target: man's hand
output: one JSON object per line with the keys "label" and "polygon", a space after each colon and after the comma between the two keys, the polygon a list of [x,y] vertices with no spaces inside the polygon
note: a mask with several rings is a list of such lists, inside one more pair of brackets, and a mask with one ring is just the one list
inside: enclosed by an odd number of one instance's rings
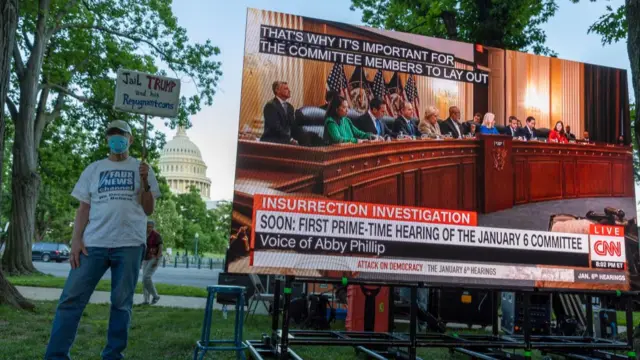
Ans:
{"label": "man's hand", "polygon": [[142,186],[146,188],[146,187],[148,184],[149,165],[146,163],[141,161],[139,169]]}
{"label": "man's hand", "polygon": [[70,262],[72,269],[77,269],[80,265],[80,253],[85,254],[83,255],[88,256],[88,253],[85,247],[84,241],[81,239],[77,239],[72,242],[72,245],[70,255]]}

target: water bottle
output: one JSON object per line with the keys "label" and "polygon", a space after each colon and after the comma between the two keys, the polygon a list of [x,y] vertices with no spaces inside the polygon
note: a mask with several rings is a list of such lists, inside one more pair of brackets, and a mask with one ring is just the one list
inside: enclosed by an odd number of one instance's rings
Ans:
{"label": "water bottle", "polygon": [[225,305],[227,304],[223,305],[222,310],[223,314],[223,318],[226,320],[228,318],[228,314],[227,305]]}

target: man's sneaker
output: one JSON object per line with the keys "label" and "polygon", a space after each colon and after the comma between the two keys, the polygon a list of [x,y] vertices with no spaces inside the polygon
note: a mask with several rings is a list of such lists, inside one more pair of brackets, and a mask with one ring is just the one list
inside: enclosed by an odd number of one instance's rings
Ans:
{"label": "man's sneaker", "polygon": [[160,299],[159,295],[158,297],[154,297],[152,300],[151,305],[155,305]]}

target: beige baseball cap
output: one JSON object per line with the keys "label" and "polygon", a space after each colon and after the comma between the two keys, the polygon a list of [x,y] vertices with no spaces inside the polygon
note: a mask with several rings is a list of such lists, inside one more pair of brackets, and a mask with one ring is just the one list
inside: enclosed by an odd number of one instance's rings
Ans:
{"label": "beige baseball cap", "polygon": [[110,122],[107,128],[107,132],[112,129],[118,129],[126,133],[131,134],[132,134],[131,128],[130,127],[128,123],[122,120],[115,120],[111,122]]}

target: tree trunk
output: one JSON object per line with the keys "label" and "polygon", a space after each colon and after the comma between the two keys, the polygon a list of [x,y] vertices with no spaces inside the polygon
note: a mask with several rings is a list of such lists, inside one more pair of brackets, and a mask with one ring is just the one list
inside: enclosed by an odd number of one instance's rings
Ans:
{"label": "tree trunk", "polygon": [[[18,0],[10,0],[8,1],[3,1],[0,10],[0,169],[3,169],[4,159],[4,145],[6,124],[4,116],[5,112],[5,101],[7,96],[9,85],[9,76],[11,67],[12,51],[14,44],[18,20]],[[17,290],[4,276],[0,267],[0,305],[6,304],[12,306],[24,309],[33,309],[34,305],[24,298]],[[0,170],[0,194],[2,194],[2,178],[3,172]],[[9,255],[5,254],[4,259]]]}
{"label": "tree trunk", "polygon": [[32,262],[32,244],[35,237],[35,214],[40,178],[35,167],[35,161],[28,161],[35,158],[35,144],[33,144],[33,132],[23,129],[19,132],[18,128],[33,123],[28,121],[18,121],[16,125],[16,134],[13,146],[12,181],[12,208],[10,225],[5,254],[3,258],[3,267],[6,272],[13,275],[30,274],[37,271]]}
{"label": "tree trunk", "polygon": [[[632,80],[636,102],[640,101],[640,0],[626,0],[626,14],[628,25],[628,37],[627,42],[628,54],[631,68]],[[636,107],[636,118],[634,122],[634,128],[636,144],[640,145],[640,116],[638,113],[638,107]]]}
{"label": "tree trunk", "polygon": [[7,305],[27,310],[32,310],[36,307],[32,303],[23,297],[18,291],[4,276],[0,269],[0,305]]}
{"label": "tree trunk", "polygon": [[[39,11],[34,38],[30,53],[23,70],[18,77],[20,84],[20,97],[18,114],[14,118],[15,131],[13,147],[12,176],[12,208],[10,228],[6,248],[5,255],[2,260],[4,270],[11,274],[28,274],[36,272],[31,259],[31,246],[34,240],[36,203],[40,178],[37,171],[38,144],[35,143],[35,131],[36,107],[38,103],[39,85],[45,51],[49,40],[46,27],[48,19],[50,0],[40,0]],[[49,93],[44,89],[42,96]],[[45,105],[47,99],[43,99]],[[39,111],[45,111],[44,107]]]}

